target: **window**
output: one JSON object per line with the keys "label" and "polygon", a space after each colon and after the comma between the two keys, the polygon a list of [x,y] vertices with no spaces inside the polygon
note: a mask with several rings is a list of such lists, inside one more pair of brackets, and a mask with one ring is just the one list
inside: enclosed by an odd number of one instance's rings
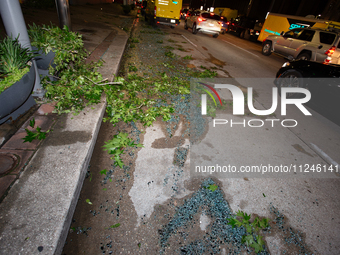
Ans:
{"label": "window", "polygon": [[299,40],[308,41],[312,41],[313,37],[315,33],[315,31],[311,30],[304,30],[298,35],[297,39]]}
{"label": "window", "polygon": [[332,33],[322,32],[320,32],[320,43],[332,45],[336,37],[336,34]]}
{"label": "window", "polygon": [[295,29],[287,31],[284,35],[284,37],[291,38],[297,38],[298,34],[300,33],[301,29]]}
{"label": "window", "polygon": [[217,20],[219,21],[220,20],[220,16],[215,14],[209,13],[202,13],[202,17],[205,18]]}

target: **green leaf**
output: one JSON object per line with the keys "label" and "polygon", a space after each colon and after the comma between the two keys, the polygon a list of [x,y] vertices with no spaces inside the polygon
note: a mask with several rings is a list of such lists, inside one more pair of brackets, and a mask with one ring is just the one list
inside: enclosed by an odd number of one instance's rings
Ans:
{"label": "green leaf", "polygon": [[251,244],[253,244],[255,242],[253,237],[250,233],[250,235],[244,235],[242,238],[241,242],[246,244],[247,246],[251,246]]}
{"label": "green leaf", "polygon": [[30,125],[33,129],[35,125],[35,120],[33,117],[30,121],[29,127]]}
{"label": "green leaf", "polygon": [[213,192],[219,187],[215,184],[211,185],[207,185],[209,186],[205,188],[208,189],[212,191]]}
{"label": "green leaf", "polygon": [[236,222],[237,220],[233,218],[229,218],[227,219],[228,223],[227,224],[232,226],[233,229],[236,225]]}
{"label": "green leaf", "polygon": [[111,225],[110,228],[116,228],[120,226],[122,224],[118,223],[117,224]]}
{"label": "green leaf", "polygon": [[90,199],[86,199],[86,203],[90,204],[91,205],[92,205],[92,201],[91,203]]}
{"label": "green leaf", "polygon": [[105,169],[104,169],[100,171],[100,174],[103,175],[103,174],[106,175],[107,174],[107,170]]}
{"label": "green leaf", "polygon": [[251,215],[248,215],[248,214],[244,212],[239,210],[236,215],[243,218],[245,221],[249,221],[251,217]]}
{"label": "green leaf", "polygon": [[234,228],[235,226],[240,227],[243,225],[242,222],[238,221],[236,218],[228,218],[228,220],[227,218],[228,222],[227,224],[232,226]]}

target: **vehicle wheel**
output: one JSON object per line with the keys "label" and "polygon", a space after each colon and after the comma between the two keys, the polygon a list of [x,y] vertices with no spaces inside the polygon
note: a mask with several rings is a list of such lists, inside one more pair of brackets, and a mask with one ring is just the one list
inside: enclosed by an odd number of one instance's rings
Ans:
{"label": "vehicle wheel", "polygon": [[[277,86],[279,90],[279,94],[281,97],[281,88],[289,87],[292,88],[304,88],[303,77],[300,72],[299,72],[295,70],[287,70],[279,77],[277,82]],[[289,98],[298,98],[302,96],[300,93],[287,93],[286,97]]]}
{"label": "vehicle wheel", "polygon": [[187,22],[185,22],[184,27],[184,29],[188,30],[186,29],[188,29]]}
{"label": "vehicle wheel", "polygon": [[226,32],[226,30],[223,30],[222,32],[223,36]]}
{"label": "vehicle wheel", "polygon": [[262,48],[262,54],[266,56],[269,56],[271,54],[272,44],[270,41],[265,41]]}
{"label": "vehicle wheel", "polygon": [[297,59],[302,60],[309,61],[311,57],[309,53],[304,53],[300,54],[297,58]]}
{"label": "vehicle wheel", "polygon": [[196,24],[193,24],[192,31],[193,34],[197,34],[198,30],[197,32]]}
{"label": "vehicle wheel", "polygon": [[218,34],[214,34],[213,37],[216,38],[220,35]]}
{"label": "vehicle wheel", "polygon": [[245,30],[244,30],[240,32],[239,36],[240,38],[244,38],[245,34]]}

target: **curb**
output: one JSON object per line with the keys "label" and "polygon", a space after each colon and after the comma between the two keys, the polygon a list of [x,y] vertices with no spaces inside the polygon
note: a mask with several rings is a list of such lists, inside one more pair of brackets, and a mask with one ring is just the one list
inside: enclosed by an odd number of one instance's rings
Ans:
{"label": "curb", "polygon": [[[69,114],[60,116],[54,126],[54,130],[40,146],[27,165],[21,176],[17,179],[0,205],[0,254],[61,254],[69,229],[74,212],[97,138],[106,106],[106,101],[104,97],[100,104],[88,107],[76,116]],[[105,63],[99,70],[103,76],[111,81],[118,72],[120,63],[130,34],[118,30],[118,33],[102,56]]]}

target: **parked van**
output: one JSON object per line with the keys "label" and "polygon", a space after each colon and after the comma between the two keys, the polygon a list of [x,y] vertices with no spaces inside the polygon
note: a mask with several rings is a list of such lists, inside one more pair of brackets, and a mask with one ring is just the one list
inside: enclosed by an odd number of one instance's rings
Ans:
{"label": "parked van", "polygon": [[145,16],[146,20],[150,20],[151,22],[155,22],[159,24],[170,25],[172,28],[180,23],[180,12],[182,8],[182,0],[148,0],[147,2],[147,6],[145,12]]}

